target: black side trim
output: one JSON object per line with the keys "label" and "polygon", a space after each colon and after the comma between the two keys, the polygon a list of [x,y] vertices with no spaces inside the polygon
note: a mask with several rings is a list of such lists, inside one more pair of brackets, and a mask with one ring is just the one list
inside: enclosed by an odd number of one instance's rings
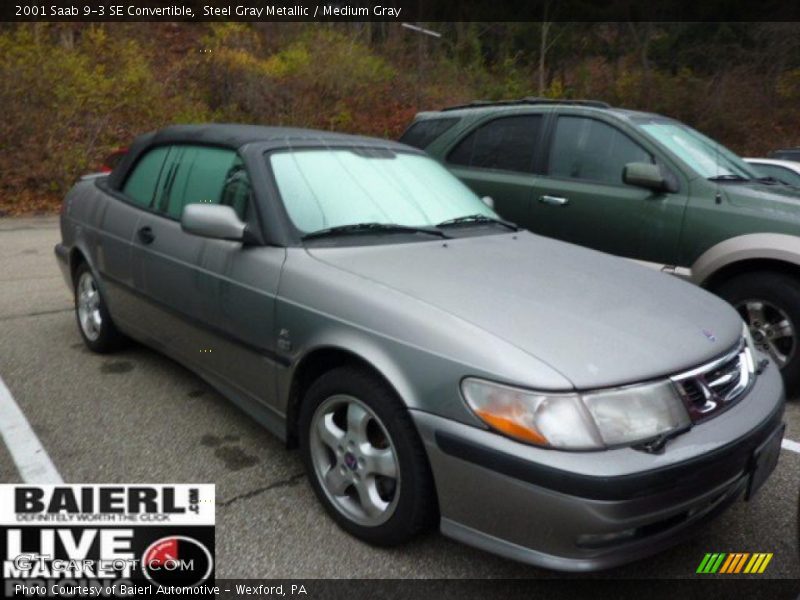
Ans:
{"label": "black side trim", "polygon": [[148,296],[139,290],[115,278],[104,273],[100,275],[104,280],[123,289],[144,301],[176,317],[193,326],[206,331],[224,340],[242,347],[252,352],[263,356],[284,367],[291,366],[291,359],[272,350],[251,344],[233,336],[226,331],[180,312],[165,304]]}
{"label": "black side trim", "polygon": [[637,474],[610,477],[577,474],[526,460],[517,456],[489,448],[444,431],[437,431],[435,437],[438,447],[446,454],[525,482],[568,495],[597,500],[627,500],[652,495],[679,488],[700,490],[711,488],[750,470],[753,451],[782,424],[784,405],[783,400],[772,414],[746,436],[702,456],[676,464]]}

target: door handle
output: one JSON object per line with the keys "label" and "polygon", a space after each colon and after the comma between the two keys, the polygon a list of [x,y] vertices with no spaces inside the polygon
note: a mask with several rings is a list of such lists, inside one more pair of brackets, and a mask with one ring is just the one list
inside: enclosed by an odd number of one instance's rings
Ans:
{"label": "door handle", "polygon": [[141,242],[145,244],[149,244],[153,242],[155,238],[155,236],[150,226],[146,226],[139,229],[137,233],[138,237]]}
{"label": "door handle", "polygon": [[539,202],[550,205],[559,206],[567,205],[569,201],[567,198],[555,196],[547,195],[543,195],[539,197]]}

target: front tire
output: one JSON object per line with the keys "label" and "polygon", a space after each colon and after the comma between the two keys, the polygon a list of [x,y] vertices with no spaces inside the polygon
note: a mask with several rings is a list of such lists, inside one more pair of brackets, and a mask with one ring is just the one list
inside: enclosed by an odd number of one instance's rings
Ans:
{"label": "front tire", "polygon": [[762,351],[769,355],[781,370],[788,397],[792,397],[800,393],[800,346],[798,338],[800,323],[800,281],[793,277],[775,272],[761,272],[740,275],[726,281],[715,290],[718,294],[734,306],[748,325],[756,345]]}
{"label": "front tire", "polygon": [[86,263],[81,263],[76,270],[74,278],[75,283],[74,292],[75,313],[79,330],[84,342],[89,349],[97,353],[108,353],[118,349],[125,344],[126,339],[117,329],[113,323],[94,275]]}
{"label": "front tire", "polygon": [[406,542],[424,530],[434,522],[437,510],[433,479],[423,446],[407,410],[392,389],[382,380],[368,371],[351,367],[344,367],[330,371],[314,382],[302,400],[299,418],[300,439],[302,456],[311,485],[318,498],[338,525],[351,534],[371,544],[389,546]]}

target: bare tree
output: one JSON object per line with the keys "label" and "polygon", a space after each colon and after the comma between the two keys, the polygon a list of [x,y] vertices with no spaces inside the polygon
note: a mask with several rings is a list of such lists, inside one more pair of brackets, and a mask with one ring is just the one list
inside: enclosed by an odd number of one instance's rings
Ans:
{"label": "bare tree", "polygon": [[553,0],[546,0],[543,5],[543,19],[540,25],[540,39],[538,69],[538,96],[544,96],[547,85],[547,56],[549,51],[562,34],[563,28],[556,36],[551,36],[551,32],[554,22],[547,19],[552,19],[555,13],[555,9]]}
{"label": "bare tree", "polygon": [[642,74],[639,100],[643,107],[650,108],[651,74],[651,67],[649,57],[649,49],[653,34],[653,22],[636,22],[630,21],[628,24],[631,35],[634,41],[634,46],[639,59]]}

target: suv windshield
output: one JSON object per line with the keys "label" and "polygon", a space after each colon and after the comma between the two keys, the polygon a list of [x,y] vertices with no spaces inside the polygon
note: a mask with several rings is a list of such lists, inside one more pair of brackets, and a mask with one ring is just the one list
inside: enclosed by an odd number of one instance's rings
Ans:
{"label": "suv windshield", "polygon": [[757,179],[761,176],[737,155],[718,143],[695,130],[679,122],[661,118],[635,118],[634,123],[658,142],[674,153],[704,178],[726,180]]}
{"label": "suv windshield", "polygon": [[[375,148],[315,148],[273,152],[268,156],[281,197],[293,224],[303,235],[353,225],[370,224],[368,231],[376,234],[403,233],[402,227],[391,229],[375,226],[380,224],[420,228],[430,228],[440,223],[468,216],[483,215],[490,219],[498,219],[497,215],[469,189],[437,162],[423,155]],[[432,239],[430,234],[419,239]]]}

